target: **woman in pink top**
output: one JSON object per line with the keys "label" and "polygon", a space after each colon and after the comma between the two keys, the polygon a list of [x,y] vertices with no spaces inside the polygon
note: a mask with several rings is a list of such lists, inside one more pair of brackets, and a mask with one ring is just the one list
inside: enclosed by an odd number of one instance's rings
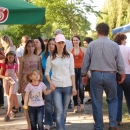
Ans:
{"label": "woman in pink top", "polygon": [[126,77],[123,83],[122,84],[118,84],[117,89],[118,87],[117,91],[118,101],[118,106],[117,121],[118,125],[120,125],[122,120],[122,106],[123,94],[123,90],[124,92],[125,97],[128,110],[128,112],[130,117],[130,48],[126,46],[126,41],[127,37],[126,35],[122,33],[118,33],[114,38],[114,40],[119,46],[124,62],[125,67],[125,71]]}

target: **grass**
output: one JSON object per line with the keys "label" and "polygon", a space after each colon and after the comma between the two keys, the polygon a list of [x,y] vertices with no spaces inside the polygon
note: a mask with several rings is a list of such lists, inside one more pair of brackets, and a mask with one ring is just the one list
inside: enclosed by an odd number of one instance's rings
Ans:
{"label": "grass", "polygon": [[[122,123],[119,127],[119,130],[130,130],[130,118],[128,114],[127,105],[126,107],[126,103],[124,100],[123,104],[123,108],[122,106],[123,112],[122,119]],[[103,111],[105,119],[105,127],[106,129],[105,130],[108,128],[108,124],[109,120],[108,119],[108,108],[105,96],[103,99]]]}

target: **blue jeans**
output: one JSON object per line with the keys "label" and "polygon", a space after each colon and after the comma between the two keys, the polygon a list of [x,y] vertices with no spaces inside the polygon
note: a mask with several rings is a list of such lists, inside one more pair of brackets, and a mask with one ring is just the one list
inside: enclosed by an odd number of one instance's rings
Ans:
{"label": "blue jeans", "polygon": [[126,74],[126,77],[123,83],[121,84],[123,88],[124,94],[126,101],[127,106],[129,115],[130,117],[130,74]]}
{"label": "blue jeans", "polygon": [[56,87],[56,89],[52,92],[54,100],[54,105],[56,113],[56,130],[63,130],[67,129],[65,127],[67,112],[68,106],[71,98],[72,92],[72,86],[68,86],[70,87]]}
{"label": "blue jeans", "polygon": [[75,78],[76,86],[76,90],[80,91],[79,92],[79,94],[80,95],[73,96],[74,103],[74,106],[77,106],[78,104],[78,96],[80,97],[80,104],[83,104],[84,96],[84,85],[82,83],[81,70],[81,68],[77,68],[76,70],[75,68]]}
{"label": "blue jeans", "polygon": [[[53,100],[52,93],[51,93],[47,95],[45,95],[45,120],[44,124],[47,125],[48,125],[52,126],[54,121],[55,123],[56,121],[55,117],[56,119],[56,114],[55,110],[53,106]],[[47,87],[47,89],[50,89],[50,86],[47,80],[44,80],[44,83]]]}
{"label": "blue jeans", "polygon": [[44,130],[43,123],[44,110],[44,106],[34,107],[29,106],[28,111],[31,125],[31,130],[37,130],[37,123],[38,125],[38,130]]}
{"label": "blue jeans", "polygon": [[122,120],[122,108],[123,94],[123,90],[122,85],[118,84],[117,87],[117,91],[118,103],[117,116],[116,122],[117,120],[117,122],[121,122]]}
{"label": "blue jeans", "polygon": [[105,91],[106,95],[106,100],[108,104],[109,118],[109,126],[117,127],[116,119],[117,115],[117,107],[118,103],[117,94],[117,89],[116,74],[112,73],[104,72],[92,72],[91,77],[90,84],[90,88],[92,99],[92,104],[93,112],[94,122],[95,120],[94,130],[103,130],[103,119],[102,106],[103,90]]}

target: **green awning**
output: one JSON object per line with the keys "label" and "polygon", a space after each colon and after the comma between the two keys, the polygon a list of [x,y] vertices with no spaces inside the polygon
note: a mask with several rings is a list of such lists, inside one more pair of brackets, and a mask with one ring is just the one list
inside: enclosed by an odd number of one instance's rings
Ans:
{"label": "green awning", "polygon": [[40,8],[36,6],[26,2],[27,1],[21,0],[0,0],[0,24],[45,24],[45,8]]}

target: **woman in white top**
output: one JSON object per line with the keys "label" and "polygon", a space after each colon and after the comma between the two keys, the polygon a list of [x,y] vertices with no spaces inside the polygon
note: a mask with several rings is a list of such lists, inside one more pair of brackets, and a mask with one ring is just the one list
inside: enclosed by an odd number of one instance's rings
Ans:
{"label": "woman in white top", "polygon": [[[50,85],[51,86],[55,86],[56,88],[52,93],[54,101],[54,105],[56,112],[56,130],[65,130],[65,128],[66,116],[69,103],[72,93],[74,94],[72,95],[76,95],[77,93],[75,86],[75,79],[74,66],[74,62],[73,55],[70,53],[66,51],[66,47],[65,42],[66,42],[65,38],[63,34],[57,34],[55,38],[56,43],[56,47],[55,49],[49,57],[48,56],[47,62],[45,74],[48,81]],[[51,68],[52,69],[52,73],[51,80],[49,74]]]}
{"label": "woman in white top", "polygon": [[122,120],[122,107],[123,93],[124,90],[124,96],[125,94],[126,103],[128,108],[128,112],[130,116],[130,48],[126,46],[126,41],[127,37],[126,35],[122,33],[118,33],[114,38],[114,40],[119,46],[123,59],[125,67],[125,71],[126,77],[123,83],[122,84],[118,84],[117,89],[118,102],[118,106],[117,121],[118,125],[120,125]]}

